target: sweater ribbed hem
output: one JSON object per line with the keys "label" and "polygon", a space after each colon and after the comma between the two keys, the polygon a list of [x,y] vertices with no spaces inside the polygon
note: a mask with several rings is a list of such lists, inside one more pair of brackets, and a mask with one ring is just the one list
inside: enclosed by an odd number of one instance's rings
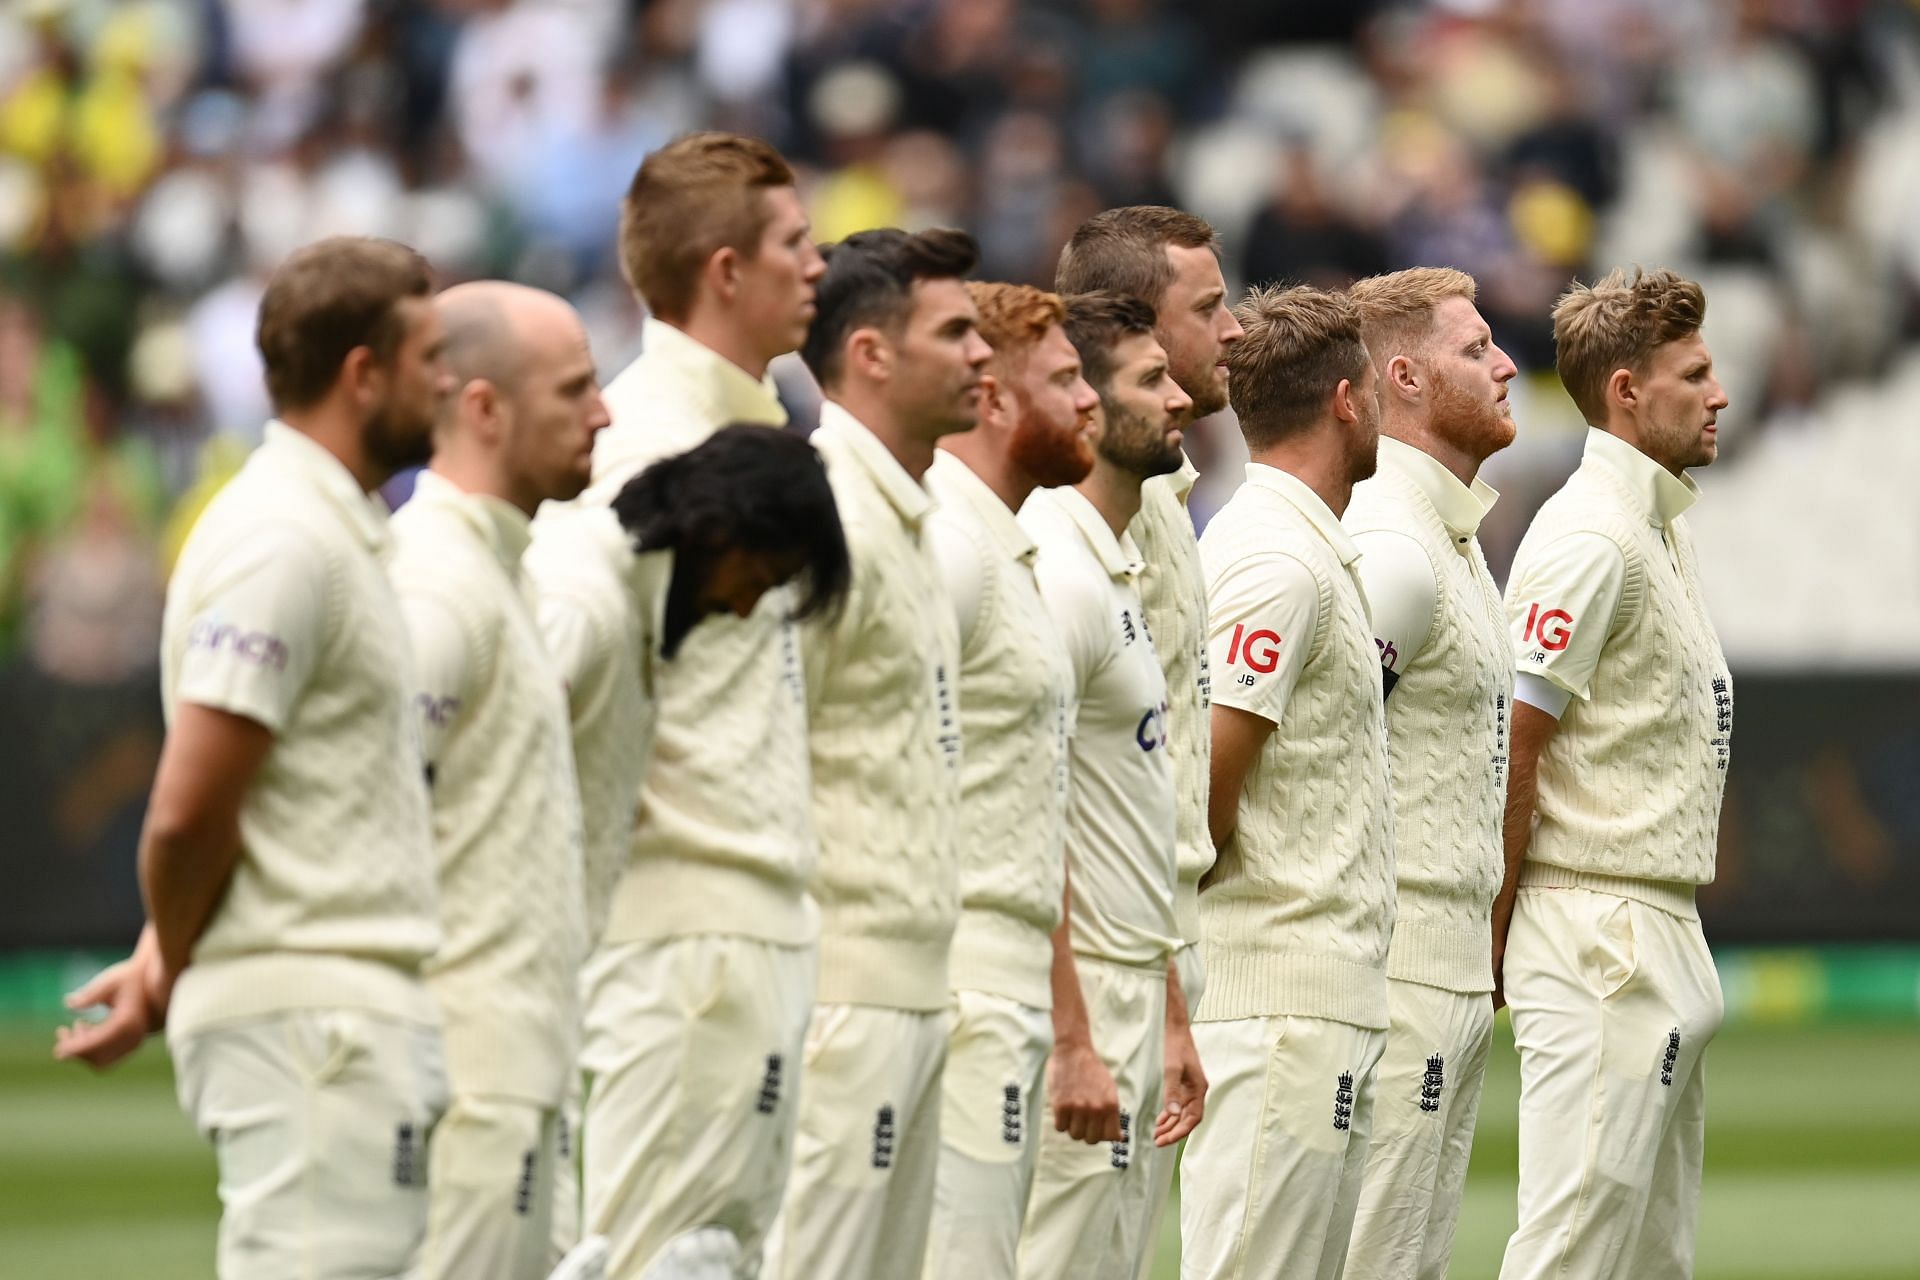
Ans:
{"label": "sweater ribbed hem", "polygon": [[818,937],[818,912],[803,885],[757,870],[655,855],[635,857],[615,888],[602,940],[612,943],[641,942],[704,934],[741,936],[785,946],[808,946]]}
{"label": "sweater ribbed hem", "polygon": [[571,996],[556,1005],[550,1016],[516,1015],[447,999],[430,983],[441,1003],[447,1075],[451,1090],[458,1095],[507,1097],[541,1107],[558,1107],[563,1102],[568,1078],[578,1050],[578,1009]]}
{"label": "sweater ribbed hem", "polygon": [[1492,991],[1490,921],[1468,928],[1409,918],[1397,919],[1388,954],[1387,977],[1465,994],[1474,994]]}
{"label": "sweater ribbed hem", "polygon": [[1199,943],[1204,935],[1200,910],[1198,881],[1204,871],[1196,872],[1192,879],[1187,879],[1184,867],[1176,884],[1174,898],[1174,913],[1177,931],[1183,943],[1190,945]]}
{"label": "sweater ribbed hem", "polygon": [[299,1010],[335,1008],[354,1009],[416,1024],[437,1025],[442,1021],[439,1009],[418,973],[378,961],[336,954],[277,952],[201,961],[188,965],[175,986],[168,1012],[169,1036],[185,1036],[221,1024]]}
{"label": "sweater ribbed hem", "polygon": [[1333,955],[1224,946],[1209,940],[1201,949],[1207,973],[1207,991],[1193,1017],[1193,1021],[1224,1021],[1255,1017],[1284,1016],[1315,1017],[1368,1029],[1384,1030],[1389,1025],[1386,977],[1383,968],[1364,965]]}
{"label": "sweater ribbed hem", "polygon": [[1558,889],[1579,888],[1637,901],[1685,920],[1698,920],[1695,898],[1697,886],[1692,883],[1643,879],[1580,870],[1529,860],[1523,863],[1518,883],[1520,888]]}
{"label": "sweater ribbed hem", "polygon": [[865,1005],[911,1011],[941,1010],[949,1005],[948,962],[951,936],[947,929],[927,930],[935,936],[910,939],[877,937],[834,932],[830,922],[824,927],[819,946],[820,965],[815,1003]]}
{"label": "sweater ribbed hem", "polygon": [[963,910],[953,937],[949,959],[949,981],[954,990],[978,991],[1014,1001],[1035,1009],[1051,1010],[1051,933],[1035,924],[1000,912]]}

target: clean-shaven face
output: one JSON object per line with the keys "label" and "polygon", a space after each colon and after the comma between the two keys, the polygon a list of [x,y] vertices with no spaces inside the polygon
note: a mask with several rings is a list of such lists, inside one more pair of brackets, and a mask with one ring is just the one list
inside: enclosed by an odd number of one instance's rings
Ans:
{"label": "clean-shaven face", "polygon": [[895,342],[896,364],[887,394],[902,421],[929,442],[945,435],[972,430],[978,423],[981,374],[993,351],[978,332],[978,311],[964,283],[956,279],[919,280],[913,285],[910,311]]}
{"label": "clean-shaven face", "polygon": [[585,330],[573,309],[555,302],[552,315],[540,315],[538,324],[520,327],[523,358],[521,373],[505,394],[510,421],[507,448],[507,472],[530,508],[544,501],[569,501],[583,491],[590,479],[593,441],[611,419],[603,401]]}
{"label": "clean-shaven face", "polygon": [[742,255],[738,269],[738,313],[757,354],[766,361],[800,348],[815,315],[815,286],[825,272],[825,261],[812,239],[810,223],[794,187],[775,187],[759,193],[770,216],[751,255]]}

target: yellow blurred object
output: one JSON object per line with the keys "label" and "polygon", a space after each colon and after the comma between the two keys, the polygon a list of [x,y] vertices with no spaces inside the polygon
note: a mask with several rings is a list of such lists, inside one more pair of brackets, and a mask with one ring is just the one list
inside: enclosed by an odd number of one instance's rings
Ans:
{"label": "yellow blurred object", "polygon": [[0,104],[0,149],[20,156],[37,165],[44,165],[51,160],[62,140],[67,110],[67,86],[51,68],[40,67],[23,74],[12,93]]}
{"label": "yellow blurred object", "polygon": [[161,534],[160,549],[163,573],[169,576],[194,525],[213,498],[239,470],[252,450],[249,445],[230,436],[215,435],[202,446],[199,459],[199,474],[195,481],[182,495],[169,514]]}
{"label": "yellow blurred object", "polygon": [[101,71],[83,91],[73,110],[71,143],[84,171],[104,183],[114,195],[129,196],[137,193],[157,169],[163,145],[143,89],[136,75],[124,70]]}
{"label": "yellow blurred object", "polygon": [[1580,265],[1586,258],[1594,236],[1595,218],[1585,201],[1572,189],[1560,183],[1542,180],[1524,183],[1514,191],[1508,206],[1508,216],[1517,239],[1543,261],[1572,268]]}
{"label": "yellow blurred object", "polygon": [[832,243],[858,231],[898,225],[905,219],[907,210],[900,193],[876,165],[856,164],[840,170],[823,179],[812,194],[810,213],[816,238],[823,243]]}

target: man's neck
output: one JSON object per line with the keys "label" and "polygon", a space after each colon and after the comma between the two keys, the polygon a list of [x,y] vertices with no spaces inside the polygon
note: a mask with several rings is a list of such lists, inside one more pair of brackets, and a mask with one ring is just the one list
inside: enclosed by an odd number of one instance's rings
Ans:
{"label": "man's neck", "polygon": [[1631,418],[1623,417],[1610,421],[1602,430],[1620,439],[1674,475],[1676,479],[1683,478],[1686,468],[1682,466],[1676,466],[1661,458],[1646,448],[1637,422]]}
{"label": "man's neck", "polygon": [[1012,462],[1003,435],[991,433],[984,424],[973,431],[944,437],[938,446],[964,464],[1013,511],[1018,512],[1036,485],[1032,478]]}
{"label": "man's neck", "polygon": [[933,461],[935,444],[910,431],[900,417],[892,411],[882,398],[867,387],[843,386],[828,393],[827,399],[837,404],[876,437],[916,482],[920,482]]}
{"label": "man's neck", "polygon": [[452,447],[442,443],[437,449],[428,469],[467,495],[490,497],[515,507],[531,519],[539,504],[538,500],[516,492],[493,461],[456,446]]}
{"label": "man's neck", "polygon": [[308,409],[279,413],[279,419],[289,427],[305,435],[333,456],[344,466],[363,490],[371,494],[392,478],[392,473],[378,466],[367,457],[362,438],[364,427],[353,419],[349,413],[333,404],[323,403]]}
{"label": "man's neck", "polygon": [[1336,518],[1342,517],[1350,502],[1353,486],[1348,463],[1338,435],[1328,428],[1322,427],[1302,432],[1295,438],[1253,453],[1250,461],[1288,472],[1305,484],[1323,501]]}
{"label": "man's neck", "polygon": [[1103,458],[1097,457],[1094,466],[1087,478],[1075,487],[1097,510],[1118,538],[1122,536],[1141,506],[1142,477],[1115,466]]}
{"label": "man's neck", "polygon": [[684,322],[655,318],[740,368],[756,381],[765,377],[769,360],[757,351],[734,324],[724,317],[702,308]]}
{"label": "man's neck", "polygon": [[1471,486],[1484,459],[1471,454],[1441,437],[1427,420],[1416,415],[1390,415],[1382,425],[1382,435],[1395,439],[1434,458],[1464,485]]}

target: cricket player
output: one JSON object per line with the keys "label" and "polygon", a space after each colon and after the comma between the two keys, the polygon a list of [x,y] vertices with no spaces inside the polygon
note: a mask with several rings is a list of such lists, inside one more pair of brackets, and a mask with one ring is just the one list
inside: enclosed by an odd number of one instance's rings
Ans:
{"label": "cricket player", "polygon": [[948,1038],[948,954],[958,912],[960,757],[958,628],[926,527],[934,504],[923,483],[940,438],[975,427],[989,348],[978,333],[976,307],[962,280],[978,260],[975,242],[962,231],[936,229],[916,234],[895,230],[861,232],[828,249],[815,320],[801,353],[827,397],[813,442],[826,461],[853,565],[852,594],[838,617],[809,628],[804,640],[815,816],[822,852],[814,890],[823,912],[817,1004],[807,1036],[792,1180],[769,1251],[769,1275],[777,1280],[894,1280],[921,1274],[940,1150],[941,1079]]}
{"label": "cricket player", "polygon": [[1700,286],[1665,269],[1612,273],[1590,286],[1574,285],[1554,307],[1559,376],[1590,426],[1582,464],[1536,516],[1517,554],[1505,601],[1518,661],[1503,883],[1493,911],[1493,981],[1510,1005],[1521,1064],[1519,1219],[1500,1274],[1504,1277],[1685,1277],[1691,1275],[1704,1139],[1704,1050],[1723,1018],[1722,993],[1694,905],[1695,886],[1712,880],[1733,713],[1732,680],[1701,594],[1696,553],[1683,514],[1699,496],[1688,469],[1711,464],[1717,453],[1717,414],[1728,405],[1700,331],[1707,305]]}
{"label": "cricket player", "polygon": [[542,502],[572,500],[588,483],[593,438],[607,421],[584,328],[570,305],[544,291],[491,280],[456,286],[435,299],[458,391],[434,434],[434,459],[393,524],[396,552],[388,568],[413,640],[418,713],[431,793],[444,942],[424,971],[444,1016],[451,1105],[435,1133],[429,1176],[431,1216],[422,1274],[430,1280],[536,1280],[547,1275],[554,1172],[559,1163],[559,1111],[578,1048],[578,971],[586,950],[581,821],[564,687],[539,635],[521,568],[533,514]]}
{"label": "cricket player", "polygon": [[[1202,999],[1206,983],[1200,948],[1199,882],[1215,859],[1206,819],[1211,740],[1209,717],[1211,681],[1207,648],[1208,608],[1193,522],[1185,506],[1199,473],[1183,450],[1180,468],[1143,485],[1140,511],[1129,527],[1146,565],[1139,585],[1169,689],[1169,747],[1178,798],[1176,827],[1179,875],[1175,906],[1182,942],[1174,961],[1187,1009]],[[1228,305],[1214,228],[1197,216],[1162,206],[1134,206],[1104,211],[1080,226],[1062,253],[1055,286],[1068,295],[1104,289],[1139,298],[1155,309],[1155,337],[1167,353],[1171,376],[1191,400],[1190,422],[1215,413],[1228,406],[1227,351],[1242,333]],[[1167,1044],[1163,1113],[1156,1123],[1154,1145],[1139,1152],[1152,1180],[1149,1239],[1157,1234],[1179,1154],[1172,1147],[1203,1119],[1207,1081],[1200,1060],[1183,1055],[1190,1038]],[[1147,1280],[1152,1258],[1146,1260],[1139,1280]]]}
{"label": "cricket player", "polygon": [[[1069,753],[1067,922],[1056,933],[1054,1048],[1048,1071],[1054,1123],[1044,1130],[1018,1264],[1022,1278],[1132,1277],[1151,1242],[1149,1171],[1135,1163],[1147,1119],[1161,1113],[1165,1044],[1189,1038],[1172,957],[1180,942],[1174,911],[1176,794],[1168,750],[1168,693],[1138,588],[1143,561],[1127,529],[1139,509],[1143,481],[1178,469],[1191,400],[1173,380],[1147,304],[1115,293],[1069,299],[1066,327],[1101,403],[1102,422],[1092,472],[1075,487],[1036,491],[1020,518],[1039,548],[1038,583],[1072,663],[1075,710]],[[1104,1094],[1115,1109],[1102,1115],[1087,1104]]]}
{"label": "cricket player", "polygon": [[1342,521],[1355,546],[1383,679],[1393,792],[1397,910],[1387,963],[1390,1026],[1377,1078],[1370,1144],[1347,1262],[1351,1274],[1389,1280],[1444,1280],[1450,1258],[1492,1029],[1491,970],[1482,955],[1490,941],[1490,910],[1499,884],[1512,682],[1504,609],[1475,534],[1498,494],[1477,476],[1483,462],[1514,439],[1506,386],[1517,372],[1474,305],[1476,282],[1457,269],[1415,268],[1360,281],[1349,291],[1382,385],[1378,473],[1356,487]]}
{"label": "cricket player", "polygon": [[106,1066],[165,1022],[182,1108],[216,1148],[223,1210],[216,1265],[222,1280],[403,1275],[415,1264],[428,1221],[428,1134],[448,1101],[439,1015],[420,970],[440,944],[427,787],[413,715],[414,669],[406,624],[381,562],[391,545],[385,508],[371,492],[395,473],[428,458],[432,426],[451,391],[427,264],[415,251],[389,241],[334,237],[297,250],[273,274],[261,303],[258,340],[277,417],[240,473],[215,497],[189,536],[168,589],[161,657],[167,733],[137,857],[149,921],[133,956],[73,993],[70,1005],[107,1004],[107,1019],[62,1030],[56,1054]]}
{"label": "cricket player", "polygon": [[[790,591],[770,590],[747,618],[716,616],[702,626],[699,660],[657,668],[652,751],[639,796],[632,846],[606,904],[604,931],[586,967],[581,1067],[590,1078],[582,1166],[585,1230],[610,1240],[612,1277],[639,1277],[658,1257],[662,1276],[679,1275],[680,1259],[750,1271],[781,1199],[789,1166],[797,1069],[814,990],[817,912],[807,890],[815,861],[802,682]],[[762,141],[708,132],[680,139],[646,157],[623,201],[619,249],[624,271],[647,309],[642,355],[605,389],[612,424],[595,439],[592,482],[580,505],[605,506],[649,463],[693,448],[729,422],[779,428],[787,418],[766,371],[769,361],[798,347],[810,320],[822,265],[785,161]]]}
{"label": "cricket player", "polygon": [[1209,988],[1196,1013],[1195,1037],[1212,1080],[1211,1117],[1189,1140],[1182,1161],[1183,1273],[1192,1280],[1234,1277],[1337,1277],[1342,1273],[1368,1146],[1375,1076],[1388,1024],[1386,962],[1395,908],[1392,814],[1380,669],[1353,543],[1339,522],[1356,484],[1375,470],[1380,412],[1378,377],[1347,298],[1301,287],[1258,289],[1236,309],[1246,336],[1229,351],[1233,404],[1251,454],[1246,481],[1210,523],[1200,543],[1212,612],[1213,742],[1210,819],[1218,857],[1201,898]]}
{"label": "cricket player", "polygon": [[1038,589],[1033,566],[1038,550],[1015,516],[1034,489],[1079,483],[1092,468],[1097,395],[1082,376],[1081,359],[1064,330],[1065,307],[1057,296],[1023,284],[970,284],[982,337],[994,350],[981,376],[979,426],[943,438],[925,481],[937,504],[927,527],[960,627],[959,704],[963,759],[959,854],[961,912],[949,957],[951,1033],[943,1085],[940,1155],[925,1277],[955,1280],[1011,1280],[1044,1116],[1043,1074],[1052,1041],[1052,935],[1063,917],[1068,722],[1073,689],[1071,664]]}

